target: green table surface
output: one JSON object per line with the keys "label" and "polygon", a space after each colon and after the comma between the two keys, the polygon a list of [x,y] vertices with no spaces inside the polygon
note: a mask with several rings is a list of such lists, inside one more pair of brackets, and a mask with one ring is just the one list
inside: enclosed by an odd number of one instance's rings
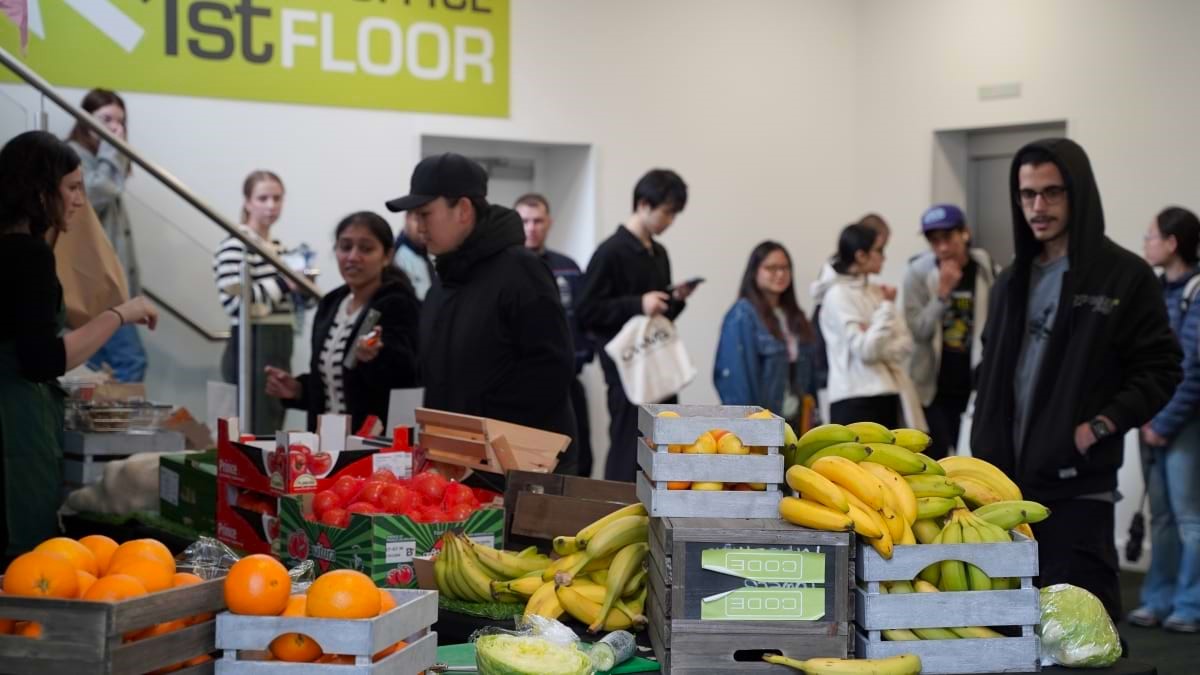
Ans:
{"label": "green table surface", "polygon": [[[439,646],[437,653],[438,662],[451,666],[475,666],[475,649],[472,643],[448,645]],[[610,671],[602,671],[613,675],[628,673],[659,672],[659,665],[657,661],[635,656],[635,657]]]}

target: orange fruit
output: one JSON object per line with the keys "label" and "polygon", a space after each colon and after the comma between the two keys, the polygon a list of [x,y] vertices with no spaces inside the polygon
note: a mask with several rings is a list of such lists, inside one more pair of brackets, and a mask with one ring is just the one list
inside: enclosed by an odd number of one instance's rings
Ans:
{"label": "orange fruit", "polygon": [[171,588],[174,582],[174,570],[173,563],[169,568],[160,560],[148,557],[127,557],[119,560],[115,555],[109,570],[109,575],[120,574],[131,576],[139,580],[149,594]]}
{"label": "orange fruit", "polygon": [[297,617],[302,617],[306,616],[306,606],[307,596],[303,594],[294,594],[289,596],[287,604],[280,616]]}
{"label": "orange fruit", "polygon": [[95,558],[98,570],[97,576],[102,576],[107,573],[107,569],[111,558],[118,546],[116,541],[104,535],[89,535],[79,539],[78,542],[88,548],[93,554]]}
{"label": "orange fruit", "polygon": [[353,619],[359,619],[375,617],[380,613],[380,598],[378,589],[369,577],[358,571],[342,569],[328,572],[317,578],[308,589],[307,615],[311,617]]}
{"label": "orange fruit", "polygon": [[70,599],[78,596],[78,577],[74,567],[61,557],[50,553],[34,551],[20,555],[8,566],[3,579],[3,592],[15,595],[47,597]]}
{"label": "orange fruit", "polygon": [[184,572],[176,572],[173,576],[173,587],[178,587],[195,584],[203,582],[203,579],[196,574]]}
{"label": "orange fruit", "polygon": [[126,636],[126,641],[143,640],[186,628],[189,624],[184,619],[179,619],[156,624],[145,629],[138,631]]}
{"label": "orange fruit", "polygon": [[73,539],[65,537],[56,537],[43,542],[32,550],[39,552],[43,552],[62,557],[70,563],[75,569],[84,571],[94,576],[98,575],[98,566],[94,555],[88,547]]}
{"label": "orange fruit", "polygon": [[379,661],[407,646],[406,642],[402,640],[379,652],[373,656],[373,661]]}
{"label": "orange fruit", "polygon": [[287,607],[291,593],[291,580],[285,567],[278,560],[263,554],[255,554],[241,559],[231,567],[225,579],[224,592],[225,600],[229,610],[236,614],[271,616],[280,615]]}
{"label": "orange fruit", "polygon": [[269,646],[269,650],[276,659],[289,662],[312,662],[323,656],[323,650],[311,637],[298,633],[286,633],[274,639]]}
{"label": "orange fruit", "polygon": [[15,627],[16,621],[12,619],[0,619],[0,634],[11,634]]}
{"label": "orange fruit", "polygon": [[99,578],[80,598],[89,601],[115,602],[147,594],[145,586],[137,578],[122,574],[112,574]]}
{"label": "orange fruit", "polygon": [[391,609],[396,607],[397,603],[391,594],[386,590],[381,588],[379,589],[380,603],[380,607],[379,614],[382,615]]}
{"label": "orange fruit", "polygon": [[355,665],[355,657],[352,655],[326,654],[318,659],[317,662],[330,664]]}
{"label": "orange fruit", "polygon": [[14,630],[14,634],[19,636],[36,639],[42,637],[42,627],[40,623],[31,621],[17,621]]}
{"label": "orange fruit", "polygon": [[691,485],[691,481],[667,481],[667,490],[685,490],[689,489]]}
{"label": "orange fruit", "polygon": [[148,558],[160,561],[164,567],[169,567],[170,574],[175,574],[175,559],[166,546],[156,540],[150,539],[140,539],[123,543],[112,553],[107,570],[111,573],[117,564],[131,558]]}
{"label": "orange fruit", "polygon": [[76,570],[78,585],[78,593],[80,597],[96,582],[97,578],[89,573],[82,570]]}

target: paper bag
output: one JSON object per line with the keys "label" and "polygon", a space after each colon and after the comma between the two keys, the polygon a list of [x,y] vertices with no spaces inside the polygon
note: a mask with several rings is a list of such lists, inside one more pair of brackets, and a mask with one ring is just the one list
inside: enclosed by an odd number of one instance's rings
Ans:
{"label": "paper bag", "polygon": [[88,203],[71,221],[66,232],[60,234],[54,249],[57,275],[63,287],[67,327],[73,329],[80,327],[104,311],[128,300],[128,289],[125,274],[112,245],[109,241],[95,212]]}

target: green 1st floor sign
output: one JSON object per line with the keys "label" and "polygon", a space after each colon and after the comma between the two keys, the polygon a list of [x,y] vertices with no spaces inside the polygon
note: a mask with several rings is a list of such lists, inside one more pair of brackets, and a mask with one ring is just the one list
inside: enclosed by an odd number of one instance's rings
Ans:
{"label": "green 1st floor sign", "polygon": [[[23,60],[53,84],[88,89],[99,86],[116,90],[248,100],[501,117],[509,114],[509,0],[28,0],[29,43]],[[20,53],[19,29],[10,21],[0,18],[0,45],[15,55]],[[15,75],[0,68],[0,80],[14,81]]]}

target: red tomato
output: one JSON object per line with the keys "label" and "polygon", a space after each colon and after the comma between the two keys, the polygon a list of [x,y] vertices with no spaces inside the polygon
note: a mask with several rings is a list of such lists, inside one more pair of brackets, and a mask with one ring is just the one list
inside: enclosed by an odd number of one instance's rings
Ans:
{"label": "red tomato", "polygon": [[308,467],[309,455],[297,449],[293,449],[288,451],[288,467],[290,474],[295,477],[309,472]]}
{"label": "red tomato", "polygon": [[341,508],[333,508],[324,512],[319,521],[326,525],[344,528],[348,526],[350,521],[350,512]]}
{"label": "red tomato", "polygon": [[380,509],[374,504],[364,501],[360,501],[352,504],[345,509],[351,513],[370,514],[381,513]]}
{"label": "red tomato", "polygon": [[336,481],[331,489],[341,498],[343,504],[348,504],[354,502],[362,487],[364,481],[360,478],[352,476],[344,475]]}
{"label": "red tomato", "polygon": [[371,476],[369,480],[380,481],[391,484],[399,482],[399,478],[390,470],[385,468],[376,470]]}
{"label": "red tomato", "polygon": [[376,480],[369,480],[364,483],[361,491],[356,499],[359,502],[368,502],[377,506],[382,506],[382,495],[384,490],[389,484]]}
{"label": "red tomato", "polygon": [[315,495],[313,500],[312,507],[314,515],[319,517],[328,510],[334,508],[342,508],[344,505],[340,496],[332,490],[323,490]]}
{"label": "red tomato", "polygon": [[289,445],[289,450],[298,452],[303,454],[307,457],[312,456],[313,452],[306,444],[299,443]]}
{"label": "red tomato", "polygon": [[471,488],[479,504],[484,505],[491,504],[494,499],[501,497],[500,493],[484,488]]}
{"label": "red tomato", "polygon": [[413,478],[413,488],[424,497],[435,503],[440,503],[444,492],[449,482],[446,478],[434,472],[426,471],[419,474]]}
{"label": "red tomato", "polygon": [[384,512],[395,514],[405,513],[416,507],[419,501],[418,495],[408,488],[400,485],[388,485],[383,489],[381,506]]}
{"label": "red tomato", "polygon": [[450,482],[445,488],[442,501],[443,508],[448,510],[457,505],[464,504],[473,507],[477,505],[477,500],[473,491],[469,487],[457,482]]}
{"label": "red tomato", "polygon": [[311,455],[308,459],[308,465],[314,475],[321,476],[325,474],[331,469],[333,461],[332,455],[326,452],[321,451]]}
{"label": "red tomato", "polygon": [[449,520],[453,522],[458,522],[466,520],[473,514],[476,509],[474,506],[467,504],[460,504],[450,507],[446,512]]}

